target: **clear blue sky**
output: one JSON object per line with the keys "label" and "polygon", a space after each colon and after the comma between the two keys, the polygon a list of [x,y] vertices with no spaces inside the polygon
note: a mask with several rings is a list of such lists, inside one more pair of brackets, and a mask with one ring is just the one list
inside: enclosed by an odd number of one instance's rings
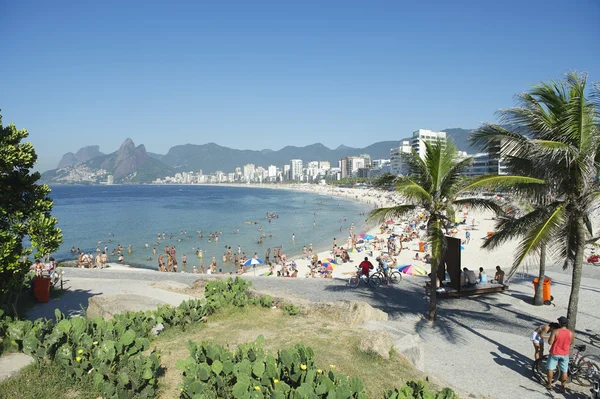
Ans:
{"label": "clear blue sky", "polygon": [[0,104],[5,124],[12,122],[28,130],[38,152],[40,171],[55,167],[63,153],[96,143],[104,153],[115,151],[127,136],[156,153],[165,153],[175,144],[214,142],[237,149],[279,149],[286,145],[305,146],[319,141],[333,149],[341,144],[360,147],[382,140],[400,139],[418,128],[475,127],[486,121],[495,121],[495,110],[512,105],[513,95],[538,82],[558,77],[570,69],[589,72],[592,81],[600,81],[600,2],[594,0],[442,1],[220,1],[18,1],[0,1],[0,31],[2,58],[0,65]]}

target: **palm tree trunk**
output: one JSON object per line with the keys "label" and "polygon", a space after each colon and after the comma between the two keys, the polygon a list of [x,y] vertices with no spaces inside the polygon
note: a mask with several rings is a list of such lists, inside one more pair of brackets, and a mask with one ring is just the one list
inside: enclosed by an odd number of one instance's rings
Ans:
{"label": "palm tree trunk", "polygon": [[442,251],[443,243],[440,243],[438,238],[441,233],[441,221],[435,217],[431,216],[428,225],[428,238],[431,243],[431,255],[430,294],[430,303],[428,315],[428,319],[431,321],[435,321],[436,317],[437,297],[437,269],[443,255]]}
{"label": "palm tree trunk", "polygon": [[568,322],[568,326],[571,331],[575,332],[577,317],[579,293],[582,274],[582,269],[585,245],[585,233],[582,218],[578,218],[577,235],[577,245],[575,255],[575,260],[573,266],[571,288],[567,313]]}
{"label": "palm tree trunk", "polygon": [[436,317],[437,297],[437,276],[438,260],[432,257],[431,267],[430,292],[430,303],[428,315],[428,319],[431,321],[435,321]]}
{"label": "palm tree trunk", "polygon": [[542,243],[540,250],[540,259],[538,280],[538,284],[535,293],[533,301],[533,305],[538,306],[542,306],[544,301],[543,300],[543,284],[545,273],[546,249],[546,245]]}

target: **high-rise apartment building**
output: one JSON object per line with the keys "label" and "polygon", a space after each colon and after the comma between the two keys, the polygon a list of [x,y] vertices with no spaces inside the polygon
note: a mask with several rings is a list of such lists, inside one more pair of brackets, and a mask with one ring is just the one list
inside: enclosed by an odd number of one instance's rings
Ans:
{"label": "high-rise apartment building", "polygon": [[411,146],[423,160],[426,150],[425,143],[433,143],[440,139],[445,146],[447,139],[446,132],[434,132],[430,130],[423,129],[419,129],[414,132],[411,141]]}
{"label": "high-rise apartment building", "polygon": [[294,180],[301,180],[302,174],[303,165],[303,161],[300,159],[293,159],[290,161],[291,165],[291,179]]}
{"label": "high-rise apartment building", "polygon": [[390,149],[390,170],[392,174],[399,175],[405,175],[408,173],[408,169],[407,154],[410,154],[412,151],[412,147],[409,141],[405,139],[402,143],[400,147]]}

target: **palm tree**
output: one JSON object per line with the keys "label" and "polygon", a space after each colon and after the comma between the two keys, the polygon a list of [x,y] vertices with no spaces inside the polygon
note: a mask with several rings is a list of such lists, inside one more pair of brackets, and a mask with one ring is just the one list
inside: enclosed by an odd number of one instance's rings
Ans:
{"label": "palm tree", "polygon": [[502,219],[498,225],[498,231],[485,245],[491,248],[517,236],[521,238],[510,275],[515,271],[527,256],[540,254],[543,248],[547,248],[550,254],[561,260],[564,268],[572,267],[572,284],[568,307],[569,329],[575,330],[585,244],[593,235],[590,213],[598,204],[600,193],[597,179],[600,154],[600,86],[596,85],[590,92],[590,97],[586,98],[586,75],[571,72],[563,80],[537,84],[529,92],[517,95],[517,107],[500,111],[500,120],[506,127],[487,123],[475,131],[471,138],[472,142],[488,150],[501,143],[501,154],[506,157],[509,167],[534,177],[543,171],[546,193],[536,192],[539,198],[545,195],[545,199],[531,211],[520,217],[511,219]]}
{"label": "palm tree", "polygon": [[456,199],[462,192],[476,188],[479,183],[469,184],[469,180],[464,178],[463,173],[472,162],[472,158],[461,158],[451,142],[446,143],[439,141],[432,143],[425,143],[426,149],[424,159],[420,158],[416,152],[409,154],[409,176],[384,175],[375,183],[381,187],[392,187],[406,199],[408,203],[388,208],[381,208],[373,210],[369,216],[370,220],[382,221],[388,219],[401,217],[414,212],[419,208],[423,208],[429,217],[427,223],[427,239],[430,243],[432,248],[431,261],[431,280],[429,320],[436,320],[436,283],[437,269],[445,253],[445,245],[443,227],[456,221],[454,207],[468,204],[475,209],[480,208],[489,209],[501,214],[502,210],[494,201],[476,198]]}

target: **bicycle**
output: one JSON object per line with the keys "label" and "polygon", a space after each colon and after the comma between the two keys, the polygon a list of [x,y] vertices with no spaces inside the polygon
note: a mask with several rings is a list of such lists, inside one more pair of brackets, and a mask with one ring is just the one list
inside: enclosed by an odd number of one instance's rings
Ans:
{"label": "bicycle", "polygon": [[388,273],[388,279],[391,284],[399,284],[402,280],[403,278],[402,273],[396,270],[393,270]]}
{"label": "bicycle", "polygon": [[600,372],[598,371],[594,371],[592,376],[592,380],[593,382],[592,387],[590,390],[591,394],[590,398],[593,399],[600,399]]}
{"label": "bicycle", "polygon": [[[591,386],[593,382],[592,378],[594,374],[599,372],[600,364],[600,356],[592,355],[581,356],[581,353],[585,352],[586,348],[586,345],[578,345],[574,346],[575,353],[569,358],[568,370],[568,382],[572,381],[577,383],[582,386],[587,387]],[[547,369],[546,364],[548,359],[548,355],[544,355],[534,362],[532,366],[532,372],[539,382],[544,383],[546,382]],[[559,379],[560,372],[555,372],[553,375],[553,383]]]}
{"label": "bicycle", "polygon": [[373,288],[379,287],[385,281],[385,277],[382,272],[376,272],[368,276],[361,273],[360,267],[357,267],[357,273],[351,277],[348,282],[348,286],[352,288],[357,288],[360,284],[361,281]]}

